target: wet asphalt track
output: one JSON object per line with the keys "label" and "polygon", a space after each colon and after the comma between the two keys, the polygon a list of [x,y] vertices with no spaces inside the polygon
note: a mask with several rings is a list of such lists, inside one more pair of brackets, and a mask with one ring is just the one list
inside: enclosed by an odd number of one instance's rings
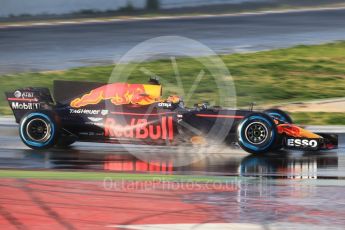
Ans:
{"label": "wet asphalt track", "polygon": [[[22,221],[13,223],[14,226],[55,226],[57,218],[46,211],[42,215],[46,217],[42,223],[40,218],[42,202],[28,199],[35,194],[45,194],[45,205],[54,210],[66,209],[58,218],[76,229],[108,227],[115,229],[120,226],[125,229],[142,229],[146,230],[161,229],[225,229],[235,228],[244,229],[343,229],[345,222],[344,214],[345,168],[345,135],[339,135],[340,148],[334,151],[315,153],[291,152],[278,152],[264,156],[252,156],[238,149],[215,149],[201,155],[192,150],[161,147],[139,146],[129,146],[121,147],[117,145],[85,143],[76,143],[68,150],[56,149],[41,151],[30,150],[22,144],[17,134],[17,127],[10,122],[0,125],[0,169],[38,169],[50,170],[124,172],[200,175],[237,176],[234,183],[227,184],[229,191],[218,191],[215,184],[210,191],[188,190],[164,190],[143,184],[145,190],[127,190],[126,186],[120,183],[114,190],[105,190],[101,182],[86,182],[18,180],[2,179],[0,185],[5,192],[0,195],[0,204],[17,215]],[[168,209],[155,210],[169,201],[172,208],[180,211],[173,212]],[[12,194],[23,194],[28,192],[32,194],[13,200]],[[29,208],[30,218],[21,205],[34,203]],[[184,213],[186,204],[191,206],[187,215],[179,215],[176,213]],[[73,218],[73,208],[77,209],[81,217]],[[82,200],[83,209],[80,209],[81,202],[73,203],[72,200]],[[153,220],[146,216],[161,216]],[[191,225],[172,225],[187,222]],[[94,217],[93,222],[88,221],[90,215]],[[126,214],[118,216],[118,212]],[[16,205],[20,201],[20,206]]]}
{"label": "wet asphalt track", "polygon": [[141,42],[158,36],[173,35],[183,36],[194,39],[203,43],[218,53],[225,53],[261,50],[291,46],[299,44],[314,44],[345,39],[345,9],[329,10],[302,12],[279,13],[258,15],[224,16],[208,18],[173,19],[102,23],[98,24],[78,25],[47,26],[28,28],[16,28],[0,29],[0,73],[27,71],[64,69],[72,67],[112,63],[134,46]]}
{"label": "wet asphalt track", "polygon": [[72,145],[70,149],[54,149],[43,151],[31,150],[22,143],[17,133],[17,126],[11,123],[0,125],[0,168],[33,169],[76,170],[85,170],[108,171],[175,173],[179,174],[212,175],[261,176],[272,178],[278,178],[345,179],[345,134],[339,134],[339,141],[340,145],[338,150],[315,153],[310,153],[294,151],[282,151],[263,156],[256,156],[250,155],[241,150],[218,146],[199,153],[191,148],[159,147],[127,145],[123,146],[110,144],[83,143],[79,142]]}

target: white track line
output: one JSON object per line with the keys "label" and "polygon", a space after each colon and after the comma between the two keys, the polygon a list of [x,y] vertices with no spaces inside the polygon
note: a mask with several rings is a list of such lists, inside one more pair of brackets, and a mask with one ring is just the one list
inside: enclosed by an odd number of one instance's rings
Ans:
{"label": "white track line", "polygon": [[205,224],[163,224],[141,225],[109,225],[105,227],[114,228],[128,229],[135,230],[227,230],[231,229],[242,230],[261,230],[268,229],[263,226],[255,224],[239,223],[209,223]]}
{"label": "white track line", "polygon": [[54,26],[70,24],[75,25],[87,24],[106,23],[119,22],[142,21],[167,20],[171,20],[176,19],[176,20],[183,19],[194,19],[213,18],[220,17],[243,16],[250,16],[272,14],[292,13],[307,12],[316,12],[328,10],[344,10],[345,7],[326,7],[322,8],[304,8],[300,9],[280,10],[274,10],[254,12],[235,13],[221,14],[204,14],[200,15],[180,16],[171,16],[147,17],[133,17],[125,19],[120,18],[116,18],[94,19],[90,18],[79,20],[58,21],[46,22],[16,23],[6,24],[0,25],[0,29],[10,28],[17,27],[26,27],[49,26]]}
{"label": "white track line", "polygon": [[217,223],[195,224],[162,224],[140,225],[109,225],[105,227],[138,230],[230,230],[234,229],[239,230],[265,230],[300,229],[305,229],[322,230],[326,229],[331,230],[344,229],[339,226],[330,226],[310,224],[302,223],[280,222],[275,223],[261,224],[239,223]]}

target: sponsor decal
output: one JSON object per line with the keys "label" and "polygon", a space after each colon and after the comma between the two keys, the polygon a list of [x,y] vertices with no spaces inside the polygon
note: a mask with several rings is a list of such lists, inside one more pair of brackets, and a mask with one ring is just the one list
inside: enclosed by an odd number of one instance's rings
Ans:
{"label": "sponsor decal", "polygon": [[23,92],[22,92],[18,90],[16,91],[15,91],[13,95],[14,95],[15,98],[32,98],[34,97],[34,93],[32,92],[27,92],[29,91]]}
{"label": "sponsor decal", "polygon": [[149,85],[139,84],[117,83],[112,83],[95,89],[84,95],[71,101],[70,106],[74,108],[79,108],[88,105],[92,105],[97,104],[104,100],[110,100],[111,103],[115,105],[132,104],[144,105],[148,105],[158,101],[160,97],[161,89],[161,85]]}
{"label": "sponsor decal", "polygon": [[17,90],[13,93],[13,97],[10,97],[6,99],[9,101],[28,102],[38,102],[38,99],[34,97],[34,93],[32,92],[22,92],[18,90]]}
{"label": "sponsor decal", "polygon": [[288,138],[286,141],[286,145],[289,147],[300,147],[304,148],[306,147],[313,148],[317,148],[318,146],[318,141],[314,139],[306,139],[292,138]]}
{"label": "sponsor decal", "polygon": [[100,112],[100,110],[96,110],[84,109],[70,109],[70,114],[83,114],[94,115],[98,115]]}
{"label": "sponsor decal", "polygon": [[101,117],[88,117],[89,120],[93,122],[98,122],[104,119]]}
{"label": "sponsor decal", "polygon": [[32,92],[22,92],[21,95],[22,98],[33,98],[34,97],[34,93]]}
{"label": "sponsor decal", "polygon": [[27,102],[29,103],[23,102],[12,102],[11,104],[11,108],[15,110],[36,110],[40,109],[40,103],[31,103]]}
{"label": "sponsor decal", "polygon": [[104,123],[104,135],[107,137],[114,137],[118,138],[122,137],[127,138],[146,139],[159,140],[157,139],[169,140],[173,140],[174,136],[173,123],[173,118],[169,116],[169,117],[162,116],[159,123],[153,124],[146,119],[140,119],[132,118],[130,124],[126,125],[122,125],[118,123],[114,118],[107,118]]}
{"label": "sponsor decal", "polygon": [[16,98],[20,98],[22,94],[21,93],[21,92],[17,90],[17,91],[14,92],[15,99]]}
{"label": "sponsor decal", "polygon": [[165,108],[171,108],[172,107],[172,103],[168,102],[160,102],[159,104],[158,102],[158,107]]}
{"label": "sponsor decal", "polygon": [[101,115],[105,116],[109,114],[109,111],[107,110],[101,110]]}
{"label": "sponsor decal", "polygon": [[103,135],[101,133],[91,132],[79,132],[78,135],[87,136],[98,136]]}
{"label": "sponsor decal", "polygon": [[292,124],[282,124],[277,126],[278,132],[280,134],[284,134],[290,137],[298,138],[303,139],[303,138],[314,139],[320,138],[322,137],[309,131]]}

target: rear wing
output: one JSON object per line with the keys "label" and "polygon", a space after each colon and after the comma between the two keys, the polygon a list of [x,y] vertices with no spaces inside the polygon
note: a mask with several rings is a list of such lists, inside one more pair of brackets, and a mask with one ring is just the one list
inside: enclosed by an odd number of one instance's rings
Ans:
{"label": "rear wing", "polygon": [[18,89],[12,92],[6,92],[5,94],[10,107],[12,110],[15,117],[17,123],[19,123],[22,117],[27,113],[31,111],[44,110],[49,110],[54,106],[54,102],[51,96],[50,92],[48,88],[40,88],[28,88]]}

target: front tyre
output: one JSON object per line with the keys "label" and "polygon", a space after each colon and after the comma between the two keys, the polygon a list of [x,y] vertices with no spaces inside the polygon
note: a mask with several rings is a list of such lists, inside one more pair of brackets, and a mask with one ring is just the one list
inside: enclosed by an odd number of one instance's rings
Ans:
{"label": "front tyre", "polygon": [[58,134],[58,130],[57,125],[54,119],[50,114],[42,112],[32,112],[23,117],[20,123],[19,130],[20,137],[24,143],[24,144],[33,149],[46,149],[52,147],[56,142]]}
{"label": "front tyre", "polygon": [[250,153],[257,154],[262,153],[266,153],[274,149],[277,144],[278,136],[276,124],[270,116],[264,113],[252,113],[243,119],[238,126],[237,131],[237,139],[238,143],[241,147],[241,148]]}
{"label": "front tyre", "polygon": [[292,118],[289,115],[289,114],[279,109],[269,109],[264,111],[262,111],[270,116],[270,117],[275,118],[279,120],[287,123],[292,124],[293,122]]}

